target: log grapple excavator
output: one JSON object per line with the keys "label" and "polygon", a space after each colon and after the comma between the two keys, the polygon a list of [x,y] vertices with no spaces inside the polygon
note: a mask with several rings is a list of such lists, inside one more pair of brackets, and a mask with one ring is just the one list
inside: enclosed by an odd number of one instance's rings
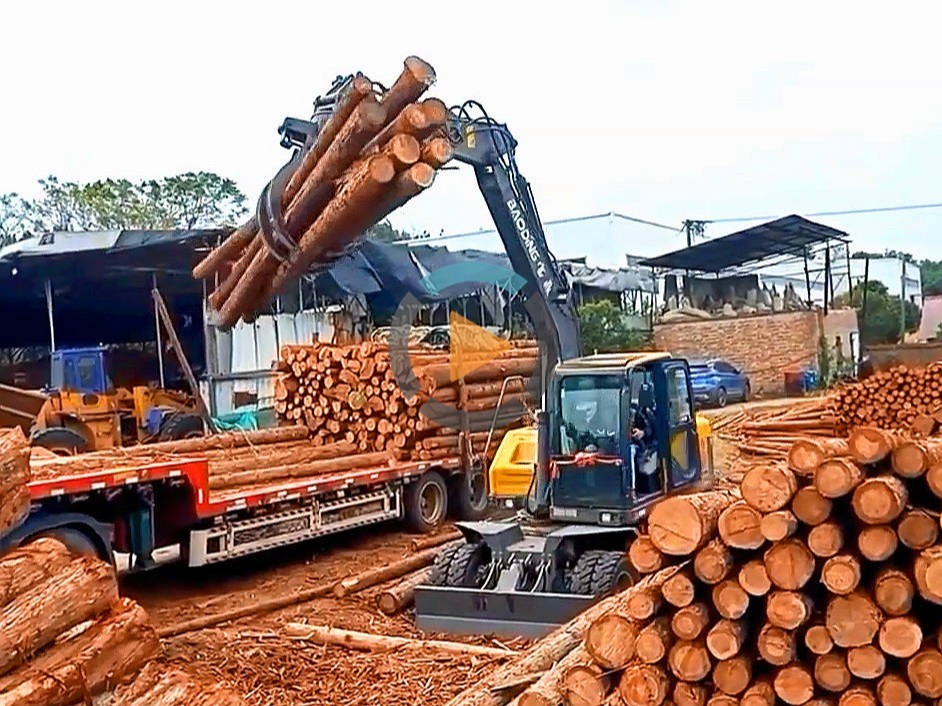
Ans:
{"label": "log grapple excavator", "polygon": [[[690,490],[703,482],[697,428],[687,362],[665,353],[625,353],[582,356],[578,322],[567,279],[549,249],[529,184],[518,170],[515,155],[517,142],[506,125],[493,120],[477,102],[470,101],[451,109],[447,129],[456,161],[470,165],[515,273],[527,280],[522,292],[541,348],[542,368],[538,373],[543,404],[537,415],[537,458],[524,513],[512,520],[457,523],[466,541],[443,551],[436,561],[429,580],[415,590],[417,625],[424,630],[451,633],[541,636],[563,623],[605,594],[635,581],[625,551],[639,524],[654,503],[669,494]],[[332,100],[353,76],[339,79],[326,96],[317,98],[311,121],[289,118],[282,124],[283,146],[301,149],[310,143],[331,113]]]}

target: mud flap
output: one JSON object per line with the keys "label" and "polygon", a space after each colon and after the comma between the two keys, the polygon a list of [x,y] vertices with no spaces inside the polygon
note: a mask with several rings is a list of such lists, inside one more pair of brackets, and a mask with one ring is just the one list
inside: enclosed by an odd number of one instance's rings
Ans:
{"label": "mud flap", "polygon": [[462,588],[426,586],[415,588],[416,624],[422,631],[460,635],[479,635],[488,634],[510,637],[540,638],[565,623],[594,603],[596,597],[573,594],[510,592]]}

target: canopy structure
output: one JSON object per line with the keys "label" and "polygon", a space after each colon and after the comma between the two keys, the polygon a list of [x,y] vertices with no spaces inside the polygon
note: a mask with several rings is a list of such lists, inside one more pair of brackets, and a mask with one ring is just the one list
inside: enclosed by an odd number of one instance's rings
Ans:
{"label": "canopy structure", "polygon": [[641,265],[664,270],[681,270],[717,273],[778,256],[805,256],[810,247],[835,240],[846,243],[850,240],[847,233],[809,220],[797,215],[791,215],[686,248],[641,261]]}

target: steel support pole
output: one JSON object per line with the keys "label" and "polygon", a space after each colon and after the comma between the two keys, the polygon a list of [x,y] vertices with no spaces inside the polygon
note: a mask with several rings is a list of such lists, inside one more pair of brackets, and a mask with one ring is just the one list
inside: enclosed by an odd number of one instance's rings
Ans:
{"label": "steel support pole", "polygon": [[[160,314],[157,302],[155,300],[154,305],[155,328],[156,334],[156,343],[159,373],[159,383],[161,388],[166,388],[162,344],[162,336]],[[152,275],[152,289],[156,291],[158,290],[157,278],[156,271]]]}
{"label": "steel support pole", "polygon": [[51,282],[47,277],[44,284],[50,339],[50,347],[53,353],[56,349],[54,318],[53,301],[53,292]]}

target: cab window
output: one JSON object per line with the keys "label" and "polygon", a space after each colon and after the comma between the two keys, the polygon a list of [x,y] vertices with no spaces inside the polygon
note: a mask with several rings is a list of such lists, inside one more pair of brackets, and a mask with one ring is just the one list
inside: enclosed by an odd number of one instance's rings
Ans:
{"label": "cab window", "polygon": [[688,392],[688,381],[687,370],[683,367],[678,366],[669,368],[667,372],[667,377],[669,412],[670,425],[684,424],[692,421],[692,414],[690,400]]}

